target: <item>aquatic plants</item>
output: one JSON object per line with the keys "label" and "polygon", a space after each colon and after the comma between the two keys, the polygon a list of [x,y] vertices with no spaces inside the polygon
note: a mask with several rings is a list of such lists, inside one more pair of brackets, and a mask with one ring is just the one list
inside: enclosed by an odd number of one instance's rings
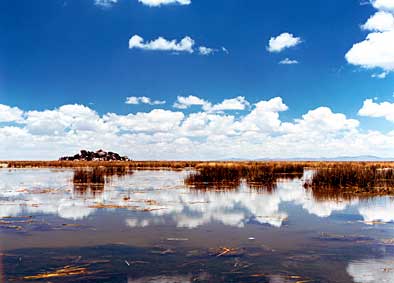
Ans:
{"label": "aquatic plants", "polygon": [[244,179],[247,182],[249,186],[256,188],[264,188],[271,189],[275,186],[278,179],[283,178],[288,178],[301,177],[304,170],[304,164],[300,163],[299,164],[282,162],[242,162],[238,163],[204,163],[195,167],[196,171],[189,174],[185,180],[185,184],[197,189],[221,188],[237,188]]}
{"label": "aquatic plants", "polygon": [[178,170],[193,169],[185,180],[185,184],[195,189],[233,189],[238,187],[244,180],[250,187],[257,188],[271,189],[275,187],[278,180],[282,178],[289,179],[302,177],[305,168],[314,171],[312,177],[305,181],[305,187],[313,190],[317,194],[341,194],[346,193],[361,194],[394,194],[394,162],[314,162],[262,161],[258,162],[248,161],[233,162],[171,161],[55,161],[4,161],[8,168],[80,168],[84,167],[101,168],[106,168],[107,175],[122,175],[125,170]]}
{"label": "aquatic plants", "polygon": [[350,163],[336,163],[330,164],[316,168],[312,178],[305,183],[305,187],[310,188],[315,192],[330,192],[334,194],[339,192],[344,193],[383,194],[394,194],[394,164],[382,163],[383,164],[362,162],[358,163],[354,162]]}
{"label": "aquatic plants", "polygon": [[114,175],[119,177],[132,174],[132,170],[127,167],[123,166],[98,166],[96,167],[82,167],[74,169],[73,180],[74,190],[79,193],[83,194],[90,190],[94,193],[103,192],[105,184],[109,182]]}

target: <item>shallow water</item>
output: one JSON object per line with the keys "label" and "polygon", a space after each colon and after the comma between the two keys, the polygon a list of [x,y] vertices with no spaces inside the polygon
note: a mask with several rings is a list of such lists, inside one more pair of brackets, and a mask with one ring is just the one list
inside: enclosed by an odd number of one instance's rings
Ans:
{"label": "shallow water", "polygon": [[0,168],[0,193],[1,273],[0,282],[218,282],[394,282],[394,198],[382,197],[366,199],[344,199],[325,196],[316,197],[302,186],[302,180],[280,180],[275,190],[253,189],[242,183],[240,187],[234,190],[198,191],[184,186],[183,181],[188,172],[164,171],[136,171],[131,175],[111,178],[111,181],[99,188],[73,186],[73,170],[29,169],[8,170]]}

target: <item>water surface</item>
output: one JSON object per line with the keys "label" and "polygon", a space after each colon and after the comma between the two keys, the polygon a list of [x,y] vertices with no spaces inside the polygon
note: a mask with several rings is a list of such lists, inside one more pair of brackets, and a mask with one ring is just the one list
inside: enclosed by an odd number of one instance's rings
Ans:
{"label": "water surface", "polygon": [[73,184],[74,170],[32,169],[0,170],[1,282],[273,282],[394,282],[394,199],[390,197],[380,197],[364,199],[316,195],[303,187],[301,179],[279,181],[274,190],[250,188],[244,182],[237,189],[195,190],[184,185],[183,181],[188,171],[137,171],[125,176],[113,177],[105,183],[97,185]]}

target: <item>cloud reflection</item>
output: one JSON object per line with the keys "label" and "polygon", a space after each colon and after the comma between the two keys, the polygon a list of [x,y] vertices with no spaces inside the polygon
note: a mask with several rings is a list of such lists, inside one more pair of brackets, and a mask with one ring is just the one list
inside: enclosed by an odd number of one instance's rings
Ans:
{"label": "cloud reflection", "polygon": [[[302,180],[279,180],[277,188],[272,191],[250,189],[244,182],[237,190],[221,192],[215,191],[206,191],[202,192],[189,189],[182,184],[187,172],[161,171],[136,171],[133,175],[122,178],[115,177],[111,182],[105,185],[105,189],[102,194],[81,193],[74,190],[71,181],[74,175],[72,170],[27,169],[10,171],[3,168],[0,172],[0,217],[15,216],[31,214],[43,214],[54,215],[65,219],[76,220],[82,219],[94,214],[98,210],[97,206],[101,204],[114,207],[130,209],[130,216],[124,221],[128,227],[143,227],[164,224],[171,220],[177,227],[194,228],[211,223],[218,223],[229,226],[242,227],[249,223],[257,223],[269,225],[275,227],[281,227],[289,216],[289,205],[294,205],[300,207],[309,214],[318,217],[329,217],[335,212],[343,211],[353,206],[366,222],[379,221],[387,222],[394,221],[393,209],[394,202],[387,198],[378,198],[366,201],[356,199],[352,200],[315,199],[311,191],[304,188]],[[141,213],[132,213],[137,210],[145,212]]]}
{"label": "cloud reflection", "polygon": [[347,270],[348,274],[353,278],[354,282],[359,283],[374,283],[378,282],[385,283],[394,283],[394,258],[387,258],[385,259],[373,259],[357,261],[353,261],[348,265]]}

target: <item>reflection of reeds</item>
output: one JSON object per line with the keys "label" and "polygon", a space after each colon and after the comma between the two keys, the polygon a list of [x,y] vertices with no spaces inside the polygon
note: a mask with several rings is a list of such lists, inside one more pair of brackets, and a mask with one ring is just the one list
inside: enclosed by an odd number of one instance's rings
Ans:
{"label": "reflection of reeds", "polygon": [[330,164],[329,166],[316,168],[313,176],[310,180],[306,182],[305,186],[311,188],[314,193],[319,193],[342,194],[348,193],[367,194],[394,194],[394,168],[392,163],[389,168],[387,164],[369,163],[338,163],[336,164]]}
{"label": "reflection of reeds", "polygon": [[74,169],[73,182],[75,191],[81,194],[85,194],[89,191],[95,194],[103,191],[106,183],[110,181],[113,176],[121,177],[133,173],[128,167],[122,166],[113,166],[109,167],[99,166],[97,167],[83,167]]}
{"label": "reflection of reeds", "polygon": [[196,189],[220,189],[224,190],[229,189],[233,189],[237,188],[240,184],[241,180],[241,173],[238,169],[231,166],[223,165],[214,165],[212,166],[198,166],[197,169],[198,171],[190,174],[185,180],[186,184]]}
{"label": "reflection of reeds", "polygon": [[59,168],[102,167],[109,168],[107,172],[114,171],[121,175],[123,170],[137,169],[162,170],[160,169],[181,170],[187,168],[194,168],[196,172],[186,178],[185,183],[196,188],[222,187],[237,188],[243,179],[253,188],[274,188],[279,178],[297,178],[302,176],[304,167],[316,171],[311,180],[306,181],[305,186],[312,188],[315,193],[320,191],[332,193],[336,192],[345,193],[394,194],[394,162],[388,162],[276,162],[272,161],[254,162],[249,161],[237,162],[164,161],[3,161],[11,168],[24,168],[35,167],[42,168],[46,167]]}
{"label": "reflection of reeds", "polygon": [[197,189],[216,189],[221,187],[226,189],[231,188],[235,189],[239,186],[242,180],[246,181],[250,187],[254,188],[271,190],[275,187],[278,180],[282,179],[302,177],[304,168],[304,164],[300,163],[299,164],[282,162],[249,162],[245,163],[207,163],[196,166],[196,172],[191,173],[185,180],[185,184]]}

